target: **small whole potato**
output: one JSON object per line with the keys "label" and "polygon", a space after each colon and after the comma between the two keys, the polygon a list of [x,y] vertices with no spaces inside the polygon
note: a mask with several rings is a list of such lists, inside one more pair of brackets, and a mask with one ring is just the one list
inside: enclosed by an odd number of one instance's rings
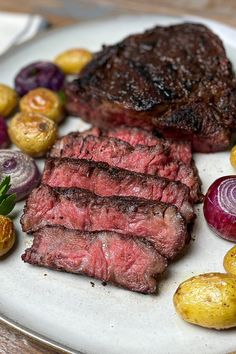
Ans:
{"label": "small whole potato", "polygon": [[13,246],[15,241],[15,231],[13,222],[8,217],[0,215],[0,256],[2,256],[6,254]]}
{"label": "small whole potato", "polygon": [[236,279],[233,275],[221,273],[208,273],[193,277],[185,281],[179,286],[174,295],[173,301],[177,312],[184,320],[193,324],[208,328],[221,329],[231,328],[236,326]]}
{"label": "small whole potato", "polygon": [[236,246],[234,246],[227,252],[224,258],[224,262],[223,262],[225,270],[229,273],[235,275],[236,277]]}
{"label": "small whole potato", "polygon": [[65,51],[57,56],[54,61],[61,70],[66,74],[77,74],[91,61],[92,57],[93,57],[91,52],[85,49],[81,49],[77,48],[78,49],[72,49]]}
{"label": "small whole potato", "polygon": [[20,101],[20,109],[22,112],[33,113],[39,113],[45,115],[56,123],[58,123],[62,120],[64,111],[63,110],[63,106],[61,101],[58,95],[52,91],[48,89],[44,88],[37,88],[28,92]]}
{"label": "small whole potato", "polygon": [[230,156],[230,160],[232,167],[236,168],[236,145],[231,149]]}
{"label": "small whole potato", "polygon": [[51,120],[45,116],[37,113],[28,113],[23,112],[16,114],[10,122],[8,130],[10,138],[14,144],[24,152],[33,157],[37,157],[42,156],[51,148],[55,141],[57,136],[57,125]]}
{"label": "small whole potato", "polygon": [[8,86],[3,84],[0,84],[0,115],[7,117],[13,110],[17,105],[18,103],[18,96],[15,90]]}

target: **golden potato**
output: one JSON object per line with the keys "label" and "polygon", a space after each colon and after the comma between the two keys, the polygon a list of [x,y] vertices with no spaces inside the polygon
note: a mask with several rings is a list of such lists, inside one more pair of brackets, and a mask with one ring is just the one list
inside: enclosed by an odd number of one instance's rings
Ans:
{"label": "golden potato", "polygon": [[13,110],[17,105],[18,103],[18,96],[15,90],[8,86],[3,84],[0,84],[0,115],[7,117]]}
{"label": "golden potato", "polygon": [[223,262],[225,270],[229,273],[230,273],[236,276],[236,246],[234,246],[227,252],[224,258],[224,262]]}
{"label": "golden potato", "polygon": [[81,49],[77,48],[78,49],[71,49],[64,52],[60,54],[56,57],[54,61],[56,65],[58,65],[65,74],[77,74],[91,61],[92,57],[93,57],[91,52],[85,49]]}
{"label": "golden potato", "polygon": [[236,279],[233,275],[220,273],[209,273],[193,277],[183,282],[178,288],[174,296],[174,303],[177,313],[186,321],[203,327],[221,329],[230,328],[236,326]]}
{"label": "golden potato", "polygon": [[15,231],[13,222],[8,217],[0,215],[0,256],[2,256],[8,252],[13,246],[15,241]]}
{"label": "golden potato", "polygon": [[230,156],[230,160],[232,167],[236,168],[236,145],[231,149]]}
{"label": "golden potato", "polygon": [[37,113],[27,113],[23,112],[15,115],[10,122],[8,131],[10,138],[14,144],[24,152],[31,156],[36,157],[43,156],[51,147],[54,143],[56,139],[57,135],[57,127],[55,123],[51,120],[45,116]]}
{"label": "golden potato", "polygon": [[33,113],[39,113],[44,115],[58,124],[62,120],[64,112],[62,103],[58,95],[54,92],[48,89],[44,88],[37,88],[32,90],[27,94],[20,100],[20,109],[22,112]]}

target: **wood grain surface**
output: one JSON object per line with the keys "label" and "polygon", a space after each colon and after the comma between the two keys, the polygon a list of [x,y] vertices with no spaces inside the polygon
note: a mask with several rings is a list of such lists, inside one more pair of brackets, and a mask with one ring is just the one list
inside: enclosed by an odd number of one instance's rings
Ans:
{"label": "wood grain surface", "polygon": [[[116,14],[129,13],[149,13],[177,15],[186,14],[198,15],[218,20],[236,27],[236,0],[168,0],[164,1],[152,0],[0,0],[0,11],[22,12],[40,14],[48,20],[50,28],[60,27],[82,21],[91,20],[97,18],[102,18]],[[0,354],[54,354],[59,352],[34,341],[3,323],[0,323]]]}

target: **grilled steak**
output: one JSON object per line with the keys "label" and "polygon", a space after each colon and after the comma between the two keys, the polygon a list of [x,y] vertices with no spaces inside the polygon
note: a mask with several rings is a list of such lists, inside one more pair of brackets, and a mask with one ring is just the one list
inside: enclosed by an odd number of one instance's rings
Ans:
{"label": "grilled steak", "polygon": [[121,196],[132,196],[174,204],[180,211],[187,221],[191,221],[194,216],[192,205],[188,202],[189,196],[189,190],[187,186],[179,182],[170,181],[164,178],[132,172],[122,169],[110,167],[108,164],[80,159],[56,158],[50,158],[46,161],[42,181],[44,184],[48,184],[52,187],[76,187],[86,189],[100,196],[110,196],[114,195]]}
{"label": "grilled steak", "polygon": [[156,275],[163,272],[167,264],[166,260],[153,249],[151,245],[128,236],[124,237],[115,232],[100,232],[88,233],[75,230],[70,230],[63,227],[45,227],[34,233],[34,239],[32,247],[27,249],[22,256],[23,260],[28,263],[64,271],[88,275],[104,281],[113,283],[133,291],[145,293],[152,293],[156,291],[157,282]]}
{"label": "grilled steak", "polygon": [[48,186],[42,185],[32,192],[27,201],[21,220],[23,231],[28,232],[33,232],[46,225],[61,225],[71,229],[77,229],[83,231],[104,231],[102,230],[114,231],[123,234],[144,238],[151,242],[159,253],[168,258],[172,258],[178,254],[183,248],[187,239],[187,231],[186,224],[176,207],[168,204],[130,197],[101,197],[82,189],[52,188]]}
{"label": "grilled steak", "polygon": [[181,182],[189,187],[191,200],[195,202],[202,200],[202,195],[200,191],[200,181],[195,167],[186,165],[181,162],[173,160],[168,154],[168,152],[162,145],[151,147],[139,145],[134,147],[127,143],[117,139],[105,137],[97,137],[90,135],[85,137],[80,135],[80,133],[72,133],[60,139],[59,139],[52,149],[51,154],[52,157],[70,157],[105,162],[112,166],[147,174],[156,175]]}
{"label": "grilled steak", "polygon": [[103,130],[96,127],[83,132],[82,135],[84,136],[88,135],[101,136],[106,136],[119,139],[128,142],[132,146],[140,145],[153,146],[164,145],[170,151],[170,155],[173,159],[181,161],[186,164],[190,165],[192,161],[192,151],[191,144],[186,141],[177,141],[179,142],[169,140],[165,140],[157,137],[153,134],[144,129],[121,126],[121,127],[116,128],[108,130]]}
{"label": "grilled steak", "polygon": [[166,137],[191,140],[195,151],[206,152],[223,150],[228,147],[232,131],[235,127],[236,97],[236,82],[231,63],[227,58],[222,42],[210,29],[201,24],[185,23],[166,27],[155,27],[141,34],[132,35],[115,45],[105,46],[85,68],[78,79],[69,84],[66,89],[67,107],[69,112],[82,118],[101,128],[118,126],[123,124],[151,130],[156,129]]}

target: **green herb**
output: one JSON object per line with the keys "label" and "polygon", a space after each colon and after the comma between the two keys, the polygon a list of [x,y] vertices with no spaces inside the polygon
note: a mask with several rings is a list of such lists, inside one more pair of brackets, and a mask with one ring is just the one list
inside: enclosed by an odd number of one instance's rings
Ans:
{"label": "green herb", "polygon": [[58,95],[63,105],[65,104],[66,99],[65,94],[63,90],[60,90],[58,93]]}
{"label": "green herb", "polygon": [[16,194],[7,194],[11,186],[10,183],[10,176],[8,176],[4,178],[0,185],[0,215],[8,215],[13,209],[15,205],[16,199]]}

